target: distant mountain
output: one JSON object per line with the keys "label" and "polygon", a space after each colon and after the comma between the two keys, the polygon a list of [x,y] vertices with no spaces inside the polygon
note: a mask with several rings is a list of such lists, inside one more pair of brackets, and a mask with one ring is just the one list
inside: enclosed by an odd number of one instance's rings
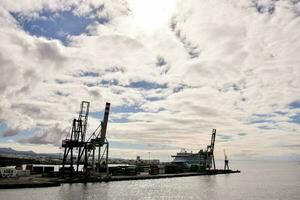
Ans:
{"label": "distant mountain", "polygon": [[10,148],[0,148],[0,154],[3,153],[7,153],[5,154],[10,153],[15,153],[16,151],[14,149]]}
{"label": "distant mountain", "polygon": [[59,153],[36,153],[33,151],[18,151],[11,148],[0,148],[0,155],[5,156],[22,156],[39,157],[44,157],[59,158]]}
{"label": "distant mountain", "polygon": [[11,148],[0,148],[0,154],[13,154],[28,155],[32,155],[32,156],[36,155],[36,153],[32,151],[18,151]]}
{"label": "distant mountain", "polygon": [[[40,158],[57,159],[62,159],[63,155],[63,152],[61,155],[58,153],[37,153],[33,151],[18,151],[11,148],[0,148],[0,156],[9,157],[25,157],[36,158]],[[125,160],[127,159],[117,158],[110,158],[110,160]]]}

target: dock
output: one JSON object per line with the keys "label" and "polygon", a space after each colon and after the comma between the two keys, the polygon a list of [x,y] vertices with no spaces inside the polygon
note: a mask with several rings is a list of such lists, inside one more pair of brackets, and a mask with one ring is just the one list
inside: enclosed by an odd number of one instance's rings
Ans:
{"label": "dock", "polygon": [[201,176],[216,175],[225,174],[240,173],[240,170],[210,170],[212,171],[194,172],[190,172],[174,174],[168,174],[146,175],[122,176],[101,177],[93,176],[86,177],[82,178],[78,177],[70,178],[44,177],[40,176],[35,176],[23,178],[0,180],[0,189],[10,189],[25,188],[29,188],[48,187],[61,186],[61,184],[84,183],[106,182],[115,181],[120,181],[143,180],[151,179],[174,178],[184,177],[197,176]]}
{"label": "dock", "polygon": [[186,177],[193,176],[205,176],[210,175],[227,174],[236,173],[240,173],[239,169],[234,171],[230,170],[217,170],[213,171],[197,172],[190,172],[174,174],[166,174],[150,175],[146,175],[128,176],[116,176],[112,177],[107,181],[119,181],[136,180],[155,179],[168,178]]}

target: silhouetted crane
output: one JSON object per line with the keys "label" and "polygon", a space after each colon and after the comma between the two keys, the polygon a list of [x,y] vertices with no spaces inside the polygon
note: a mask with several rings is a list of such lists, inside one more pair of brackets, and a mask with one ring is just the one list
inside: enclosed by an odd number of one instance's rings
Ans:
{"label": "silhouetted crane", "polygon": [[[69,173],[67,174],[73,175],[74,167],[74,158],[77,158],[76,167],[76,173],[79,174],[79,165],[84,162],[84,169],[86,176],[90,171],[95,174],[95,152],[98,147],[98,172],[100,172],[100,166],[102,159],[105,163],[106,173],[107,177],[109,173],[108,168],[108,156],[109,144],[106,138],[106,133],[109,114],[110,108],[110,103],[106,103],[103,119],[100,124],[90,137],[86,140],[85,136],[86,136],[87,123],[88,119],[89,109],[90,103],[86,101],[82,101],[81,103],[79,115],[78,119],[74,119],[72,124],[71,135],[66,139],[62,141],[62,148],[64,148],[63,164],[62,169],[62,174],[65,175],[67,169]],[[92,171],[90,170],[89,161],[90,156],[92,156],[92,165],[91,167]],[[74,157],[75,149],[78,150],[77,156]],[[70,168],[65,168],[66,164],[70,164]],[[105,149],[101,155],[101,148]],[[69,162],[66,161],[70,158]]]}
{"label": "silhouetted crane", "polygon": [[229,163],[228,158],[226,154],[225,149],[224,150],[224,158],[225,156],[224,165],[224,170],[229,170]]}
{"label": "silhouetted crane", "polygon": [[[210,157],[211,157],[212,165],[214,170],[216,169],[214,155],[214,149],[216,134],[216,129],[213,129],[212,132],[211,140],[211,144],[207,146],[207,151],[206,149],[207,156],[206,160]],[[208,166],[210,170],[210,163]]]}

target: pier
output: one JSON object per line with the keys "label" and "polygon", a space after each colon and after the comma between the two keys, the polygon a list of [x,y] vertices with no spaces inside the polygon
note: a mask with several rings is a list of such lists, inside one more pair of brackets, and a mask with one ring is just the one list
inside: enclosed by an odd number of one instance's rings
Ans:
{"label": "pier", "polygon": [[190,172],[174,174],[143,175],[125,176],[121,176],[101,177],[93,176],[85,177],[63,178],[52,177],[34,176],[26,177],[11,179],[1,180],[0,185],[0,189],[6,189],[27,188],[50,187],[59,186],[62,184],[83,183],[109,182],[112,181],[120,181],[143,180],[152,179],[173,178],[186,177],[195,176],[199,176],[218,175],[225,174],[240,173],[240,170],[210,170],[212,171],[194,172]]}

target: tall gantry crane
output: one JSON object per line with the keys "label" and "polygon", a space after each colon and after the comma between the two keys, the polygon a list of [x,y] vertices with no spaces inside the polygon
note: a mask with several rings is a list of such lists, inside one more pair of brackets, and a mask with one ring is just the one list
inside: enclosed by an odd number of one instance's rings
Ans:
{"label": "tall gantry crane", "polygon": [[83,154],[85,145],[85,140],[87,125],[89,110],[90,103],[86,101],[82,101],[81,104],[78,119],[73,119],[71,133],[70,138],[62,141],[62,146],[64,149],[63,164],[62,171],[64,175],[65,170],[65,166],[67,163],[67,159],[69,155],[70,159],[70,167],[69,169],[72,176],[74,169],[74,155],[76,154],[75,150],[78,150],[77,155],[75,158],[77,158],[76,166],[77,164],[76,170],[78,174],[81,155]]}
{"label": "tall gantry crane", "polygon": [[[89,170],[92,170],[92,173],[95,173],[95,152],[98,147],[98,166],[97,170],[99,173],[102,160],[105,163],[106,173],[108,176],[108,160],[109,144],[106,138],[106,134],[109,114],[110,108],[110,103],[106,103],[103,119],[100,124],[90,137],[87,140],[85,139],[86,133],[89,108],[90,103],[86,101],[82,101],[81,105],[78,119],[73,119],[72,129],[70,137],[62,141],[62,146],[64,149],[63,163],[62,170],[63,175],[65,174],[66,164],[70,164],[69,173],[71,175],[73,175],[74,167],[74,155],[76,154],[75,149],[78,150],[77,152],[76,172],[78,175],[80,164],[84,163],[84,169],[87,176]],[[91,168],[89,162],[90,156],[92,161]],[[101,148],[105,149],[101,155]],[[68,158],[70,158],[70,162],[67,162]]]}
{"label": "tall gantry crane", "polygon": [[[215,164],[214,151],[215,140],[216,134],[216,129],[213,129],[212,132],[211,140],[211,144],[207,146],[207,151],[206,149],[207,155],[207,159],[210,158],[211,158],[211,160],[213,167],[214,171],[216,168]],[[208,165],[209,167],[210,170],[210,164]]]}
{"label": "tall gantry crane", "polygon": [[[89,152],[90,150],[92,154],[92,172],[94,173],[96,172],[95,167],[95,153],[98,147],[98,155],[97,172],[100,172],[102,161],[105,163],[106,174],[108,175],[109,171],[108,170],[108,158],[109,148],[109,144],[107,140],[106,135],[108,121],[110,109],[110,103],[107,102],[105,108],[103,119],[98,127],[93,133],[89,139],[87,143],[88,144],[87,148]],[[104,149],[101,155],[101,148],[103,148]]]}

